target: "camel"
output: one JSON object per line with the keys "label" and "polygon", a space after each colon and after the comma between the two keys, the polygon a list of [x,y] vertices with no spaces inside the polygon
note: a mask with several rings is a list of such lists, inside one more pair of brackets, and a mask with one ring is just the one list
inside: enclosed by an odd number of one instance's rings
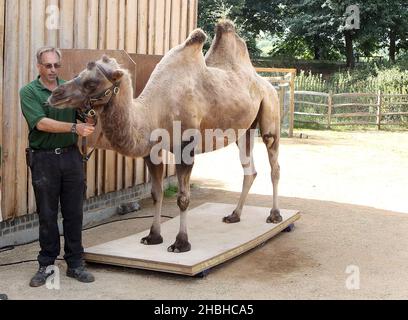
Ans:
{"label": "camel", "polygon": [[[216,33],[210,49],[204,58],[202,50],[207,37],[201,29],[193,30],[185,42],[170,50],[156,67],[144,89],[137,99],[133,99],[132,82],[129,72],[118,65],[117,61],[106,56],[95,62],[89,62],[86,68],[75,78],[58,87],[52,94],[48,103],[57,108],[81,108],[85,105],[95,110],[99,117],[103,133],[107,140],[106,147],[130,157],[143,157],[151,174],[152,196],[155,206],[155,213],[149,234],[140,241],[146,245],[154,245],[163,243],[160,223],[163,195],[164,164],[153,162],[151,152],[161,141],[151,139],[152,133],[159,128],[169,133],[170,140],[167,146],[162,149],[177,154],[177,146],[183,151],[187,146],[186,141],[176,141],[172,136],[175,122],[180,123],[182,131],[193,129],[204,136],[205,131],[210,129],[233,130],[236,134],[236,139],[221,139],[225,142],[219,149],[235,141],[240,149],[240,157],[247,156],[249,161],[241,161],[244,172],[242,192],[235,210],[229,215],[223,218],[223,223],[239,223],[247,196],[257,174],[255,170],[252,152],[254,135],[249,133],[258,126],[269,157],[273,190],[273,205],[266,222],[278,224],[282,221],[278,205],[278,187],[280,172],[278,160],[280,133],[280,113],[278,94],[271,84],[257,74],[251,62],[245,42],[237,34],[233,22],[224,19],[217,24]],[[179,253],[191,250],[187,230],[187,216],[190,199],[190,179],[194,162],[182,160],[176,164],[176,172],[179,184],[177,202],[180,212],[180,227],[174,243],[168,248],[169,252]],[[191,149],[190,153],[194,161],[195,149]],[[238,143],[245,139],[245,144]]]}

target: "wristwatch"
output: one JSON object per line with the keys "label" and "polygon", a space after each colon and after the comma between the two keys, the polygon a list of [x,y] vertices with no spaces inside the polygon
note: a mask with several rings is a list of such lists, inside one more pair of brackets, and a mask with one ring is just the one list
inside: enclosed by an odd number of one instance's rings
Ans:
{"label": "wristwatch", "polygon": [[77,128],[76,130],[77,125],[78,124],[74,123],[71,128],[71,133],[76,134],[77,134]]}

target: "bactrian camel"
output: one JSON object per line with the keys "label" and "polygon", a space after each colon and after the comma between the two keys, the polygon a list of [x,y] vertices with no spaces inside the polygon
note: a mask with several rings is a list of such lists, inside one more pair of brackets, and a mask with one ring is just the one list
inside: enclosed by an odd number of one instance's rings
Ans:
{"label": "bactrian camel", "polygon": [[[246,198],[256,176],[252,155],[253,135],[249,132],[258,126],[268,152],[273,189],[273,206],[266,223],[280,223],[282,219],[278,205],[278,185],[280,174],[278,159],[280,132],[280,111],[277,93],[271,84],[257,74],[251,62],[245,42],[236,34],[235,27],[231,21],[225,20],[217,24],[215,37],[208,53],[203,57],[202,49],[207,37],[201,29],[193,30],[187,40],[168,52],[154,70],[144,90],[137,99],[133,100],[132,82],[129,72],[121,68],[115,60],[104,55],[100,61],[88,63],[87,68],[72,80],[58,87],[49,99],[51,105],[58,108],[81,108],[85,105],[94,108],[99,117],[103,133],[113,150],[130,157],[144,157],[151,175],[153,200],[155,204],[155,214],[149,235],[141,240],[142,244],[153,245],[162,243],[160,220],[162,204],[164,167],[163,163],[152,162],[151,151],[159,141],[151,141],[151,135],[154,130],[161,128],[168,131],[172,137],[174,121],[180,121],[182,133],[187,129],[197,129],[204,137],[206,129],[231,129],[242,134],[235,141],[250,161],[243,164],[244,175],[242,192],[235,211],[223,219],[224,223],[239,223]],[[167,249],[171,252],[185,252],[191,249],[187,233],[187,215],[190,199],[190,178],[194,163],[188,163],[182,159],[175,167],[179,185],[177,203],[180,210],[180,228],[175,242]],[[176,152],[176,145],[180,143],[171,139],[168,151]],[[247,137],[245,145],[238,143],[243,137]],[[185,143],[181,143],[181,150],[185,147]],[[225,145],[234,141],[228,140]]]}

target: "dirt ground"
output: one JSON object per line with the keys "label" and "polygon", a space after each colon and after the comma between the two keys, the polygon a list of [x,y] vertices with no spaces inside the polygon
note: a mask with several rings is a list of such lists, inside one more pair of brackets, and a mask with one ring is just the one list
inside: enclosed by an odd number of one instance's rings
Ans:
{"label": "dirt ground", "polygon": [[[65,262],[57,261],[61,271],[61,290],[49,290],[45,287],[35,289],[28,287],[28,281],[37,268],[36,262],[0,268],[0,293],[6,293],[10,299],[408,299],[408,187],[408,133],[386,132],[340,132],[297,130],[295,139],[283,139],[280,160],[281,167],[280,208],[299,209],[302,214],[293,233],[281,233],[262,246],[214,268],[205,278],[192,278],[155,272],[89,264],[97,282],[90,284],[82,284],[65,276]],[[242,173],[235,145],[223,150],[197,157],[193,173],[192,208],[207,202],[237,203],[242,181]],[[151,219],[138,219],[105,225],[84,232],[84,246],[91,246],[137,233],[150,227]],[[248,205],[271,207],[271,185],[266,152],[261,142],[255,146],[255,156],[258,175],[247,201]],[[38,249],[38,242],[0,254],[0,263],[31,259],[35,259]],[[173,216],[178,214],[175,198],[165,198],[163,214]],[[147,216],[153,213],[151,199],[141,201],[143,210],[125,217]],[[347,289],[346,283],[355,285],[354,290]],[[308,139],[299,139],[300,132]]]}

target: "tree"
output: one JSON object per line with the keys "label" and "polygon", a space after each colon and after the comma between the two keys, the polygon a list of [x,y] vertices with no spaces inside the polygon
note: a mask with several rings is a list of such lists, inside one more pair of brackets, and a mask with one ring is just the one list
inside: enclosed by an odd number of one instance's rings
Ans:
{"label": "tree", "polygon": [[[257,33],[252,32],[252,20],[250,24],[242,12],[245,5],[245,0],[199,0],[199,27],[203,29],[209,37],[209,42],[211,42],[213,37],[215,24],[221,19],[227,18],[234,21],[238,33],[246,42],[250,55],[254,57],[259,55],[260,51],[256,46],[256,39]],[[209,46],[208,42],[203,49],[208,50]]]}

